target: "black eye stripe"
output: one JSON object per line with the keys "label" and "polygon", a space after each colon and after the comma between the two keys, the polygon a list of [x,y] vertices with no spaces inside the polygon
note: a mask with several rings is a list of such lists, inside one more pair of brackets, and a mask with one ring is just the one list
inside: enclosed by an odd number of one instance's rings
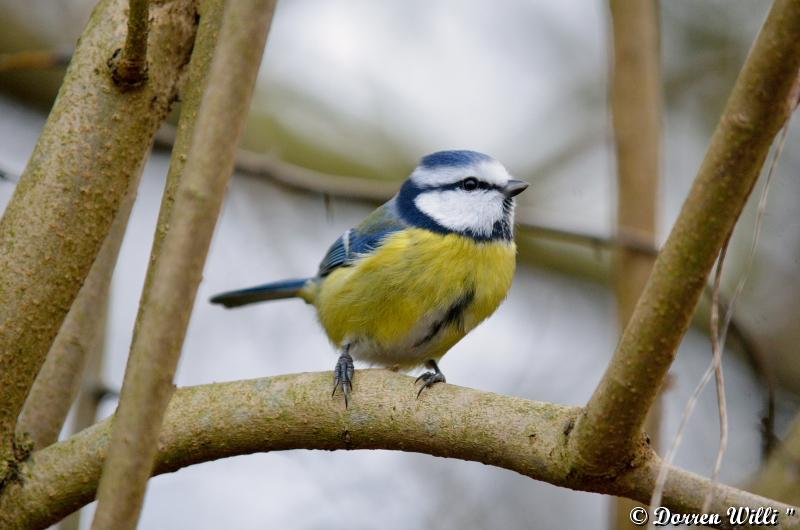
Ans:
{"label": "black eye stripe", "polygon": [[443,185],[428,189],[435,189],[443,191],[464,189],[464,183],[467,179],[472,178],[477,180],[477,187],[472,189],[471,192],[477,189],[482,190],[491,190],[502,191],[503,187],[485,182],[478,179],[474,177],[469,177],[457,182]]}

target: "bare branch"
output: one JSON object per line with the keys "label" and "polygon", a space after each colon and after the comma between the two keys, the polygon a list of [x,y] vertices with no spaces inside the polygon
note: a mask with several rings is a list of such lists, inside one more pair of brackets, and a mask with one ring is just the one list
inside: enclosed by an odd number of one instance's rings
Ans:
{"label": "bare branch", "polygon": [[773,139],[790,113],[789,95],[800,68],[800,2],[793,0],[776,0],[736,83],[694,184],[663,250],[657,259],[650,279],[618,346],[611,363],[578,422],[573,440],[578,465],[595,469],[598,474],[608,473],[612,467],[625,466],[636,453],[635,441],[647,414],[661,387],[706,283],[706,278],[723,243],[730,233],[753,187]]}
{"label": "bare branch", "polygon": [[[186,388],[176,391],[164,418],[154,474],[171,472],[192,464],[241,454],[294,449],[391,449],[477,461],[511,470],[533,478],[569,488],[628,496],[644,501],[649,497],[658,468],[658,458],[651,452],[638,464],[609,479],[590,478],[572,468],[568,452],[568,428],[580,411],[576,408],[509,397],[451,385],[439,385],[419,400],[415,398],[412,378],[384,370],[362,370],[350,409],[329,397],[330,374],[326,372],[291,375]],[[11,530],[45,527],[92,500],[108,447],[112,420],[106,420],[64,441],[35,453],[22,469],[27,480],[10,485],[0,498],[0,527]],[[666,485],[665,504],[676,511],[698,512],[709,483],[705,478],[674,468]],[[723,485],[711,510],[724,512],[727,506],[771,506],[785,510],[784,505]],[[782,518],[786,528],[800,524],[800,518]]]}
{"label": "bare branch", "polygon": [[0,222],[0,371],[0,388],[4,389],[0,409],[0,478],[9,466],[13,467],[15,423],[38,372],[107,235],[121,201],[141,167],[156,129],[166,116],[177,91],[178,80],[190,52],[195,29],[195,11],[190,0],[175,0],[154,8],[151,36],[155,51],[151,58],[151,82],[141,90],[120,94],[104,71],[108,43],[125,25],[122,0],[104,0],[95,11],[77,49],[53,109],[29,163]]}
{"label": "bare branch", "polygon": [[[267,178],[291,188],[338,197],[379,202],[386,201],[396,193],[401,183],[397,180],[387,180],[346,175],[331,174],[297,165],[282,159],[277,154],[257,152],[245,149],[237,149],[236,171],[243,173]],[[531,179],[546,178],[583,154],[602,140],[602,134],[591,128],[582,132],[577,138],[544,157],[528,172]],[[176,133],[173,127],[166,125],[159,130],[156,139],[157,143],[166,146],[172,146]]]}
{"label": "bare branch", "polygon": [[[642,247],[654,248],[656,244],[656,212],[661,170],[662,117],[660,38],[658,7],[656,0],[611,0],[610,5],[613,33],[613,60],[610,99],[614,129],[618,182],[617,231],[623,238],[632,234]],[[622,245],[617,247],[614,270],[618,320],[621,330],[627,324],[650,274],[656,254],[642,252],[637,248]],[[631,511],[638,503],[620,498],[614,505],[614,529],[635,528],[630,516]],[[645,428],[653,445],[657,450],[660,421],[660,404],[656,402],[647,418]]]}
{"label": "bare branch", "polygon": [[49,51],[24,51],[20,52],[4,53],[0,54],[0,73],[13,71],[26,70],[41,70],[61,67],[65,67],[69,63],[71,56],[69,52]]}
{"label": "bare branch", "polygon": [[149,26],[149,0],[129,0],[126,40],[123,48],[115,52],[108,62],[115,83],[126,88],[139,87],[148,80],[148,70],[147,53]]}
{"label": "bare branch", "polygon": [[83,371],[88,357],[98,356],[103,348],[108,300],[112,276],[136,194],[141,171],[131,183],[131,187],[124,199],[103,245],[49,352],[46,360],[35,380],[18,420],[16,431],[19,438],[29,436],[35,448],[42,448],[56,441],[72,404],[80,389]]}
{"label": "bare branch", "polygon": [[369,179],[346,175],[334,175],[299,166],[282,160],[275,155],[258,153],[242,149],[238,151],[236,166],[237,170],[249,174],[265,176],[289,187],[313,191],[333,196],[380,201],[386,200],[396,193],[399,186],[399,182],[374,179]]}
{"label": "bare branch", "polygon": [[[107,389],[103,383],[102,372],[104,352],[101,348],[88,352],[82,385],[74,405],[74,414],[70,432],[74,434],[92,425],[96,422],[99,405],[106,396],[116,393]],[[81,510],[72,513],[58,524],[58,530],[80,530]]]}
{"label": "bare branch", "polygon": [[[276,0],[230,0],[224,10],[222,1],[212,8],[217,17],[224,12],[218,33],[208,26],[197,38],[217,43],[209,66],[197,65],[208,73],[208,83],[200,107],[183,106],[183,120],[195,120],[188,155],[166,222],[157,229],[164,232],[160,247],[156,241],[151,258],[151,273],[142,302],[127,367],[109,452],[98,491],[98,505],[92,528],[114,530],[135,529],[155,457],[162,420],[173,390],[173,379],[209,246],[227,185],[233,169],[238,141],[244,127]],[[200,48],[199,53],[210,54],[212,48]]]}
{"label": "bare branch", "polygon": [[610,4],[614,31],[614,61],[611,96],[618,171],[618,233],[622,235],[621,239],[637,241],[635,247],[622,245],[617,248],[616,283],[620,321],[624,327],[628,321],[650,273],[654,260],[654,254],[639,251],[639,247],[651,249],[656,247],[655,234],[658,189],[661,170],[661,122],[660,51],[657,3],[653,0],[612,0]]}

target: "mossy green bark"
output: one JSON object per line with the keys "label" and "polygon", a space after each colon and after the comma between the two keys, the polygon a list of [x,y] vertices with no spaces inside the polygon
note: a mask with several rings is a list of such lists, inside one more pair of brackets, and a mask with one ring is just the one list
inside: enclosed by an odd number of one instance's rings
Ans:
{"label": "mossy green bark", "polygon": [[800,3],[796,0],[776,0],[737,80],[689,195],[665,245],[658,257],[646,287],[623,334],[608,369],[576,424],[573,449],[576,466],[595,470],[598,475],[613,473],[637,457],[636,440],[646,416],[658,394],[694,312],[712,266],[724,242],[728,238],[755,183],[774,137],[786,121],[795,103],[790,96],[797,81],[800,68]]}
{"label": "mossy green bark", "polygon": [[0,412],[0,476],[4,476],[3,465],[13,459],[14,431],[17,417],[40,367],[109,230],[122,199],[146,157],[155,130],[164,119],[176,95],[179,79],[189,58],[195,31],[195,9],[192,0],[167,0],[153,6],[150,37],[151,65],[149,82],[138,91],[122,92],[113,85],[106,62],[125,36],[127,0],[103,0],[95,10],[79,42],[60,92],[30,161],[0,222],[0,386],[4,390]]}

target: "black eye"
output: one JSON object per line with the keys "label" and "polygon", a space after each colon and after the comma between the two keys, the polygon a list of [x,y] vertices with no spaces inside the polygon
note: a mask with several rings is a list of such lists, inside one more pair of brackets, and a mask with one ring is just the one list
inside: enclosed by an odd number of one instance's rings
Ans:
{"label": "black eye", "polygon": [[462,181],[462,188],[467,191],[472,191],[478,188],[479,184],[478,180],[474,177],[468,177]]}

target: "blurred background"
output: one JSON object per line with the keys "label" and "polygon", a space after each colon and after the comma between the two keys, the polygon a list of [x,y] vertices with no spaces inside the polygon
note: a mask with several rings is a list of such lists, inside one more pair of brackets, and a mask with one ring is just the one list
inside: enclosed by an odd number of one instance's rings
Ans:
{"label": "blurred background", "polygon": [[[312,273],[330,243],[394,191],[423,154],[442,149],[472,149],[495,155],[515,176],[531,183],[518,208],[519,269],[509,298],[497,313],[457,345],[441,364],[449,382],[488,391],[577,406],[588,400],[615,347],[618,331],[612,276],[613,255],[602,242],[615,237],[616,169],[608,97],[610,23],[607,3],[595,0],[540,1],[296,0],[279,2],[256,91],[239,170],[234,176],[211,250],[177,375],[179,386],[333,368],[336,357],[309,307],[296,300],[227,311],[206,302],[217,291]],[[389,451],[335,452],[293,451],[237,457],[193,467],[151,480],[140,525],[141,529],[386,528],[607,528],[611,498],[562,489],[480,464]],[[800,405],[800,365],[796,353],[800,337],[800,157],[796,122],[774,178],[753,267],[735,311],[736,324],[751,344],[731,339],[725,358],[731,436],[721,480],[743,485],[761,465],[769,421],[780,438]],[[661,5],[664,114],[664,171],[659,194],[657,241],[664,241],[693,179],[731,86],[770,4],[765,0],[672,0]],[[120,388],[169,158],[169,128],[163,129],[147,166],[115,274],[101,380],[111,390]],[[35,144],[64,71],[56,68],[0,69],[0,200],[6,204]],[[0,53],[39,50],[68,55],[87,20],[94,0],[0,0]],[[665,396],[661,441],[672,441],[686,401],[712,356],[704,308],[682,344]],[[675,462],[705,475],[711,472],[718,443],[717,404],[712,385],[703,394]],[[757,189],[738,225],[726,264],[722,292],[729,296],[744,271],[756,216]],[[112,414],[116,404],[113,397],[101,401],[98,418]],[[768,414],[768,386],[774,390],[774,414]]]}

